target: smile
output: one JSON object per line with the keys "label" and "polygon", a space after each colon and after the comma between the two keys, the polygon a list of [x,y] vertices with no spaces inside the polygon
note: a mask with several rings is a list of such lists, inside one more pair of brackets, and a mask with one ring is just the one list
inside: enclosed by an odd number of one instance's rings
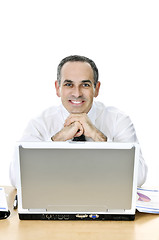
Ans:
{"label": "smile", "polygon": [[79,101],[75,100],[69,100],[70,103],[77,106],[83,104],[84,102],[85,101],[81,101],[77,100]]}

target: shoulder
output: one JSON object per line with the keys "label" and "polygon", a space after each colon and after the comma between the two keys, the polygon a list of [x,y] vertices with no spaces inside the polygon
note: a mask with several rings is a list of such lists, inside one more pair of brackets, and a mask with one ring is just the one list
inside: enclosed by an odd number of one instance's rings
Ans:
{"label": "shoulder", "polygon": [[31,119],[32,122],[35,122],[41,124],[39,123],[44,123],[46,124],[50,122],[51,120],[56,119],[60,117],[61,107],[62,106],[52,106],[48,108],[42,111],[42,112]]}
{"label": "shoulder", "polygon": [[126,116],[126,114],[118,108],[114,106],[107,106],[103,103],[98,101],[96,102],[94,102],[95,107],[97,112],[100,113],[102,113],[108,115],[124,116]]}
{"label": "shoulder", "polygon": [[59,114],[59,113],[61,110],[61,106],[52,106],[48,108],[43,111],[42,112],[39,116],[40,117],[48,118],[53,116],[57,114]]}

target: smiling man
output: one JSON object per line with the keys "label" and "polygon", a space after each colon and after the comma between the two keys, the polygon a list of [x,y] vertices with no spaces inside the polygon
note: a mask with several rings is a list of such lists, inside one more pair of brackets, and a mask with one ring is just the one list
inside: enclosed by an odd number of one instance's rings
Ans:
{"label": "smiling man", "polygon": [[[56,92],[57,96],[61,98],[62,105],[52,107],[46,110],[38,117],[30,121],[20,141],[72,141],[81,139],[84,141],[97,141],[120,142],[138,142],[133,124],[128,116],[116,108],[114,107],[106,107],[103,103],[93,101],[99,95],[100,83],[98,80],[98,70],[94,62],[90,59],[83,56],[74,55],[64,58],[59,65],[57,71],[57,79],[55,83]],[[147,167],[141,153],[140,154],[138,177],[138,186],[141,186],[145,182],[147,173]],[[13,185],[15,186],[15,161],[12,161],[10,168],[10,178]]]}
{"label": "smiling man", "polygon": [[[60,72],[58,75],[58,79],[55,83],[56,90],[57,96],[61,98],[62,103],[65,109],[70,113],[69,117],[65,121],[64,126],[61,131],[51,138],[54,141],[65,141],[73,138],[74,137],[78,137],[83,134],[87,137],[95,141],[106,141],[107,137],[94,126],[87,115],[92,107],[93,102],[93,98],[98,96],[100,85],[100,83],[97,78],[98,74],[98,71],[95,65],[91,60],[81,57],[82,61],[79,61],[80,57],[76,56],[72,56],[63,60],[58,69]],[[90,64],[90,62],[93,66],[93,69]]]}

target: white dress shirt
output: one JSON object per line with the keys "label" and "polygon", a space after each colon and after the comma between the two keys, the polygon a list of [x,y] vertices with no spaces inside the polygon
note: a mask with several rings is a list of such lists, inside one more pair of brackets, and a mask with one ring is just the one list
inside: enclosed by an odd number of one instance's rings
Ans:
{"label": "white dress shirt", "polygon": [[[135,131],[134,127],[129,117],[122,112],[118,109],[114,107],[106,107],[103,103],[99,102],[94,102],[91,109],[88,114],[88,116],[95,127],[99,130],[106,136],[108,142],[138,142]],[[69,112],[62,105],[52,107],[44,111],[40,116],[35,119],[32,119],[25,130],[23,135],[20,141],[51,141],[51,137],[53,136],[63,128],[64,123],[66,119],[69,115]],[[141,153],[140,154],[139,166],[138,177],[138,186],[140,186],[145,182],[147,173],[147,167]],[[13,186],[16,186],[15,179],[15,157],[10,166],[10,179]],[[92,141],[92,139],[86,137],[86,141]]]}

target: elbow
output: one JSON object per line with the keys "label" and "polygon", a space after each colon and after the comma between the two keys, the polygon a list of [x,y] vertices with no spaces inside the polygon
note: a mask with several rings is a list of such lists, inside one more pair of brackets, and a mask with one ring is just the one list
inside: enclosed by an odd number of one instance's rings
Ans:
{"label": "elbow", "polygon": [[141,165],[143,166],[139,166],[138,173],[137,186],[140,187],[146,182],[148,170],[147,166],[144,162],[144,164]]}

